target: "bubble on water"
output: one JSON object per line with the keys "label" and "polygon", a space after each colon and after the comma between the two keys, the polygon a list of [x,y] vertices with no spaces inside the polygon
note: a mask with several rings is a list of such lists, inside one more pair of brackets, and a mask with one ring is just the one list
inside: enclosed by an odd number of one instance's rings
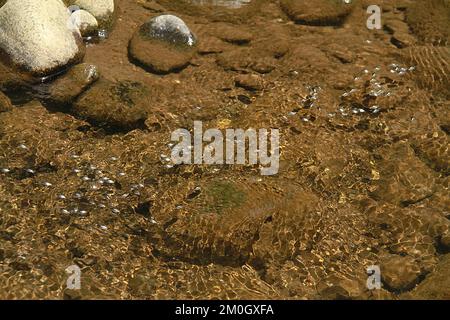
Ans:
{"label": "bubble on water", "polygon": [[98,31],[98,36],[100,40],[104,40],[108,38],[109,34],[107,30],[103,29]]}

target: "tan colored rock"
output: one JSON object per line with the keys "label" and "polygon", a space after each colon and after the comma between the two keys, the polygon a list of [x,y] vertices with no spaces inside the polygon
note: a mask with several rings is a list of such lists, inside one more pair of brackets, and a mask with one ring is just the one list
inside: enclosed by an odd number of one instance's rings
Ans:
{"label": "tan colored rock", "polygon": [[392,290],[396,291],[400,291],[407,290],[413,288],[418,281],[421,275],[421,271],[414,259],[408,256],[404,257],[396,255],[389,255],[384,258],[381,263],[381,277],[384,284],[388,286]]}
{"label": "tan colored rock", "polygon": [[244,75],[240,75],[235,78],[235,80],[236,86],[241,87],[247,90],[252,91],[258,91],[263,89],[264,87],[264,82],[261,76],[256,75],[252,74],[246,74]]}
{"label": "tan colored rock", "polygon": [[146,108],[148,105],[148,93],[146,87],[140,83],[127,81],[115,83],[107,80],[102,79],[80,97],[74,105],[72,111],[78,116],[101,126],[114,127],[126,130],[142,126],[147,116]]}
{"label": "tan colored rock", "polygon": [[318,0],[314,1],[306,0],[280,0],[281,7],[288,16],[297,23],[309,25],[336,25],[341,24],[344,20],[351,12],[353,8],[353,4],[348,4],[341,0]]}
{"label": "tan colored rock", "polygon": [[411,299],[429,299],[450,300],[450,254],[445,254],[447,255],[442,256],[441,260],[434,271],[426,277],[424,281],[419,284],[411,294]]}

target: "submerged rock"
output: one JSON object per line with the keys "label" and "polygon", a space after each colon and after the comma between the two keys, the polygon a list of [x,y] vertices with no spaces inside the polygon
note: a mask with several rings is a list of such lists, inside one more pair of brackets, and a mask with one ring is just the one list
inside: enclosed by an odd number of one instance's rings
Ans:
{"label": "submerged rock", "polygon": [[195,51],[197,40],[186,24],[178,17],[171,15],[162,15],[151,19],[140,27],[135,33],[130,42],[129,49],[130,56],[140,64],[147,68],[152,72],[164,74],[183,69],[188,65]]}
{"label": "submerged rock", "polygon": [[219,23],[211,26],[212,34],[224,41],[234,44],[240,45],[247,44],[254,38],[253,34],[248,31],[242,29],[242,27],[235,27],[231,25],[222,23]]}
{"label": "submerged rock", "polygon": [[0,113],[3,112],[9,111],[12,109],[12,105],[8,97],[1,92],[0,93]]}
{"label": "submerged rock", "polygon": [[378,166],[380,169],[380,177],[376,184],[376,188],[371,194],[374,199],[380,200],[403,206],[410,204],[416,203],[430,196],[434,193],[436,180],[435,173],[425,164],[417,158],[414,151],[407,143],[399,142],[385,150],[384,159],[379,161]]}
{"label": "submerged rock", "polygon": [[49,89],[49,99],[51,103],[59,105],[66,105],[72,102],[92,84],[99,79],[99,73],[96,66],[88,63],[84,63],[75,66],[64,75],[53,82]]}
{"label": "submerged rock", "polygon": [[114,15],[115,9],[114,0],[72,0],[68,2],[70,5],[74,5],[89,12],[96,18],[99,23],[100,27],[105,28],[109,27],[112,23]]}
{"label": "submerged rock", "polygon": [[416,299],[441,299],[446,300],[450,299],[450,276],[449,278],[450,270],[450,253],[442,256],[441,260],[437,266],[434,272],[429,275],[423,282],[419,284],[411,294],[411,298]]}
{"label": "submerged rock", "polygon": [[351,12],[353,8],[353,4],[344,2],[344,0],[318,0],[314,1],[306,0],[281,0],[281,7],[288,16],[297,23],[309,25],[340,25]]}
{"label": "submerged rock", "polygon": [[114,127],[120,129],[134,129],[142,126],[147,116],[146,107],[148,103],[148,93],[146,88],[142,83],[128,81],[116,83],[106,80],[100,80],[96,85],[82,95],[73,107],[72,111],[77,115],[100,126]]}
{"label": "submerged rock", "polygon": [[70,18],[69,12],[62,2],[58,0],[41,1],[37,0],[9,0],[0,10],[0,52],[5,55],[9,62],[20,70],[35,76],[46,76],[60,70],[69,64],[80,61],[84,55],[84,45],[78,30],[69,28],[68,22]]}
{"label": "submerged rock", "polygon": [[261,76],[250,74],[246,74],[248,75],[240,75],[235,78],[235,82],[236,86],[241,87],[247,90],[252,91],[258,91],[263,89],[264,87],[264,82]]}
{"label": "submerged rock", "polygon": [[414,259],[408,256],[404,257],[396,255],[389,255],[382,261],[381,266],[381,273],[382,281],[391,289],[395,291],[401,291],[411,289],[418,282],[421,275],[421,271]]}
{"label": "submerged rock", "polygon": [[74,26],[79,29],[80,32],[83,37],[85,37],[93,35],[97,32],[98,28],[98,24],[97,20],[93,15],[88,12],[84,10],[77,10],[71,14],[71,20]]}
{"label": "submerged rock", "polygon": [[449,26],[450,16],[450,2],[446,0],[431,0],[427,1],[415,1],[407,10],[406,19],[411,29],[423,43],[438,45],[448,45],[450,41],[450,30]]}

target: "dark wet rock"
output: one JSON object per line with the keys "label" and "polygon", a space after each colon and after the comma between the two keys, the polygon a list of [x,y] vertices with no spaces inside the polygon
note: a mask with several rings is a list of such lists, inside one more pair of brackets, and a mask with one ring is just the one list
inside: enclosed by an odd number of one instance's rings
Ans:
{"label": "dark wet rock", "polygon": [[247,90],[254,91],[258,91],[263,89],[264,87],[264,81],[261,76],[257,75],[250,74],[246,74],[244,75],[240,75],[235,78],[235,80],[236,86],[241,87]]}
{"label": "dark wet rock", "polygon": [[409,298],[416,299],[439,299],[446,300],[450,299],[450,276],[449,278],[450,270],[450,254],[445,254],[441,259],[435,270],[430,274],[426,278],[426,279],[417,286],[414,291],[411,292]]}
{"label": "dark wet rock", "polygon": [[90,86],[99,79],[99,73],[96,66],[87,63],[83,63],[73,67],[66,73],[52,83],[49,88],[48,99],[52,104],[61,105],[67,105],[71,103]]}
{"label": "dark wet rock", "polygon": [[433,171],[415,156],[413,149],[406,143],[398,143],[390,148],[379,163],[380,173],[380,178],[376,184],[377,188],[373,191],[372,195],[377,199],[401,205],[406,205],[418,202],[432,195],[435,190],[435,181],[436,177]]}
{"label": "dark wet rock", "polygon": [[12,110],[12,106],[11,102],[7,96],[5,95],[0,91],[0,113]]}
{"label": "dark wet rock", "polygon": [[172,15],[162,15],[151,19],[140,27],[135,33],[129,44],[129,51],[130,55],[136,62],[152,72],[163,74],[181,70],[188,65],[196,50],[197,39],[194,35],[180,18]]}
{"label": "dark wet rock", "polygon": [[348,4],[341,0],[319,0],[315,1],[303,0],[281,0],[281,7],[288,16],[297,23],[309,25],[340,25],[351,12],[353,8],[353,4]]}
{"label": "dark wet rock", "polygon": [[426,43],[444,46],[450,44],[450,30],[449,26],[450,16],[450,3],[446,0],[432,0],[428,1],[417,1],[407,8],[406,19],[413,32],[414,32],[423,43]]}
{"label": "dark wet rock", "polygon": [[420,268],[414,259],[408,256],[404,257],[396,255],[388,255],[382,259],[380,267],[381,271],[381,277],[383,282],[390,290],[397,291],[402,291],[411,289],[418,283],[421,272]]}
{"label": "dark wet rock", "polygon": [[98,32],[98,24],[97,20],[92,14],[87,11],[83,10],[77,10],[72,13],[71,17],[72,23],[73,23],[75,27],[79,29],[82,36],[86,37],[94,35]]}
{"label": "dark wet rock", "polygon": [[78,116],[94,123],[97,125],[110,127],[115,126],[122,129],[131,129],[141,127],[147,116],[146,108],[148,105],[148,95],[147,88],[141,83],[128,81],[115,83],[107,80],[100,80],[77,100],[71,111]]}
{"label": "dark wet rock", "polygon": [[68,0],[68,4],[77,6],[81,9],[85,10],[95,17],[99,24],[99,28],[110,28],[112,24],[114,17],[115,11],[115,7],[114,0]]}
{"label": "dark wet rock", "polygon": [[60,70],[70,64],[79,61],[84,56],[84,45],[78,30],[69,28],[69,12],[62,2],[58,0],[51,0],[43,2],[38,0],[9,0],[0,10],[0,47],[0,51],[10,64],[21,70],[36,76],[45,76]]}

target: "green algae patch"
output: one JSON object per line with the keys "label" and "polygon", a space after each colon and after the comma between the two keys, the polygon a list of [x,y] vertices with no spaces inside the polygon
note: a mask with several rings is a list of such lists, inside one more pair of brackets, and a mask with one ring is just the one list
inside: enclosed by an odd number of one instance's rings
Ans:
{"label": "green algae patch", "polygon": [[234,208],[238,207],[245,203],[246,199],[246,194],[240,189],[234,183],[226,181],[218,181],[210,183],[208,186],[206,192],[206,202],[205,210],[215,212],[221,214],[227,209]]}

